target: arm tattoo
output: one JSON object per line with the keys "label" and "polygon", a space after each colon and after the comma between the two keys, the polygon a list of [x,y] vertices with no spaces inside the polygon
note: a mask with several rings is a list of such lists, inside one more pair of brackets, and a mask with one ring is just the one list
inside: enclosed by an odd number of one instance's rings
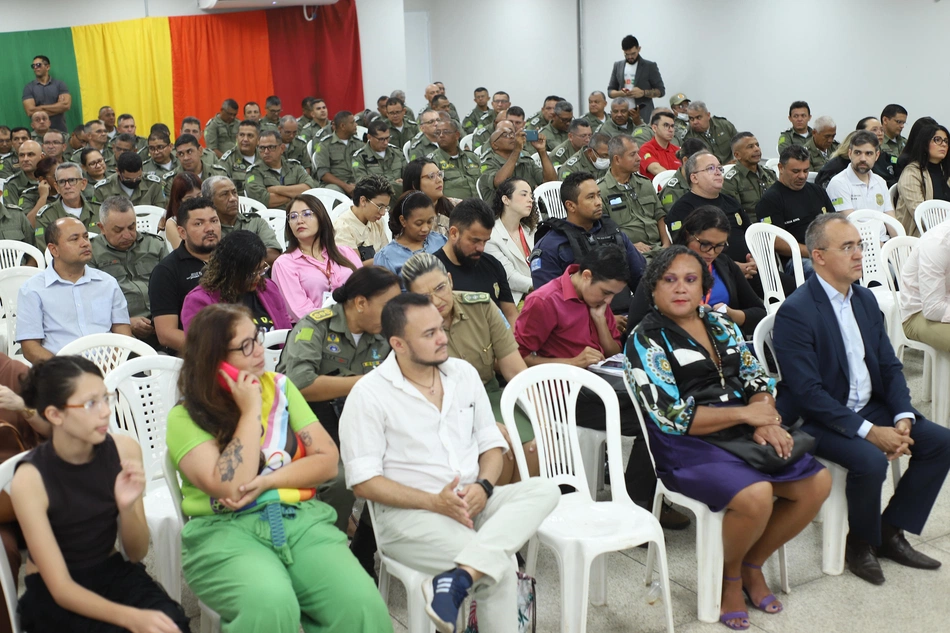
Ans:
{"label": "arm tattoo", "polygon": [[241,454],[243,447],[241,440],[237,437],[232,440],[221,454],[218,460],[217,465],[221,478],[221,482],[229,482],[233,480],[237,468],[243,461]]}
{"label": "arm tattoo", "polygon": [[313,445],[313,440],[309,432],[305,431],[301,431],[299,435],[305,447],[309,448]]}

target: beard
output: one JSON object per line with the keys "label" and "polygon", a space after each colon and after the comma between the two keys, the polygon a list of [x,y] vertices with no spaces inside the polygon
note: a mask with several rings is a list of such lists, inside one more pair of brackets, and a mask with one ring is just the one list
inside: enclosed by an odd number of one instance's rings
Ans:
{"label": "beard", "polygon": [[461,266],[465,268],[474,268],[480,260],[480,254],[474,255],[465,255],[457,244],[453,245],[453,251]]}

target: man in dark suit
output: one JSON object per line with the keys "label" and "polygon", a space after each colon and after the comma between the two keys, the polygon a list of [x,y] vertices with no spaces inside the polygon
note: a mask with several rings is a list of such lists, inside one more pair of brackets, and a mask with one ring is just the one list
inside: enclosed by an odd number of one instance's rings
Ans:
{"label": "man in dark suit", "polygon": [[[803,417],[803,429],[816,438],[815,454],[848,468],[847,488],[850,530],[845,560],[852,573],[876,585],[885,582],[878,557],[888,558],[908,567],[936,570],[941,563],[911,548],[902,531],[920,534],[950,467],[950,431],[927,420],[912,407],[901,364],[889,343],[880,311],[872,292],[854,283],[862,276],[862,241],[856,228],[839,213],[819,215],[808,228],[805,239],[816,273],[783,303],[776,316],[773,339],[783,378],[776,405],[786,423]],[[912,452],[911,462],[882,516],[881,512],[881,489],[890,461]]]}
{"label": "man in dark suit", "polygon": [[615,62],[608,86],[608,95],[612,98],[624,97],[632,100],[639,108],[639,112],[643,121],[650,121],[653,109],[653,98],[659,98],[665,96],[665,87],[656,63],[640,57],[640,46],[637,38],[631,35],[626,35],[621,42],[625,60]]}

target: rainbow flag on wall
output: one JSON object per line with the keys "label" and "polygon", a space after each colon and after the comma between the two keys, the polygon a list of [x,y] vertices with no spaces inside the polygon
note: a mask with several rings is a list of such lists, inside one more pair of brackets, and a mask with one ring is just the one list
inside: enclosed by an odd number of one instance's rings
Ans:
{"label": "rainbow flag on wall", "polygon": [[51,76],[66,83],[72,96],[72,106],[65,118],[69,129],[98,117],[99,107],[110,104],[118,115],[126,112],[135,115],[138,135],[145,136],[153,123],[162,122],[170,126],[174,137],[184,116],[197,116],[203,123],[217,113],[224,99],[233,98],[241,105],[250,100],[260,103],[262,112],[267,95],[281,96],[284,114],[300,115],[300,100],[309,95],[325,98],[331,113],[344,109],[359,111],[364,105],[355,0],[341,0],[335,4],[320,6],[312,23],[303,19],[300,7],[211,15],[148,18],[86,26],[0,34],[0,112],[0,124],[30,127],[22,106],[22,87],[35,78],[30,65],[35,54],[51,58]]}

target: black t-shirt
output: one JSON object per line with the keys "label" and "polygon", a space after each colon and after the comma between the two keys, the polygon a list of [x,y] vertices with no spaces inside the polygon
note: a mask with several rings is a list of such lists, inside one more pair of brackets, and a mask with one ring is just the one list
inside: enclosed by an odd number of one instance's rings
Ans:
{"label": "black t-shirt", "polygon": [[240,303],[248,308],[252,314],[252,320],[257,327],[262,328],[266,331],[272,331],[275,326],[273,320],[267,311],[256,292],[249,292],[242,295],[240,299]]}
{"label": "black t-shirt", "polygon": [[928,161],[927,169],[932,182],[933,192],[934,199],[943,200],[950,200],[950,187],[947,186],[947,179],[942,170],[939,164],[929,163]]}
{"label": "black t-shirt", "polygon": [[180,316],[185,296],[197,286],[206,263],[190,254],[183,243],[158,263],[151,274],[149,281],[149,299],[152,317],[167,315],[172,315]]}
{"label": "black t-shirt", "polygon": [[681,224],[692,211],[701,206],[712,205],[723,211],[731,226],[731,230],[728,241],[729,245],[725,251],[733,261],[745,262],[749,251],[745,238],[745,232],[752,222],[737,200],[730,196],[721,194],[715,199],[704,198],[690,191],[676,201],[665,218],[672,235],[680,230]]}
{"label": "black t-shirt", "polygon": [[784,229],[793,235],[799,244],[804,244],[807,227],[814,218],[826,212],[834,212],[834,207],[825,190],[813,183],[808,183],[799,191],[792,190],[781,182],[776,182],[762,196],[756,207],[756,215],[760,222],[767,222]]}
{"label": "black t-shirt", "polygon": [[488,293],[495,304],[499,306],[501,302],[514,303],[513,298],[507,278],[507,274],[502,264],[490,254],[483,253],[475,266],[457,265],[451,262],[443,249],[439,249],[434,255],[444,263],[446,269],[452,276],[454,290],[459,291]]}

